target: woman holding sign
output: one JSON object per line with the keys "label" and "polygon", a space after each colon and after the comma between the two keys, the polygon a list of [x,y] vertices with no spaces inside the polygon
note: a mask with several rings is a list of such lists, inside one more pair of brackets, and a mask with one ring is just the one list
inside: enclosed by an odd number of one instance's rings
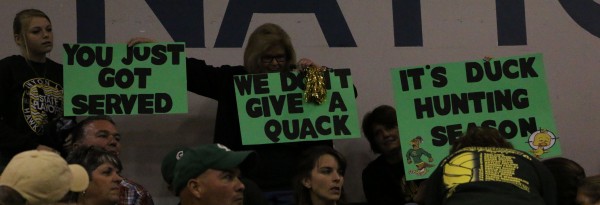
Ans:
{"label": "woman holding sign", "polygon": [[[267,200],[273,203],[286,203],[292,201],[293,190],[289,180],[294,174],[293,166],[300,153],[312,146],[319,145],[326,145],[331,147],[333,144],[331,140],[324,141],[302,142],[241,146],[241,134],[239,128],[239,120],[237,112],[232,76],[228,76],[229,81],[226,85],[222,83],[221,89],[226,88],[220,95],[225,98],[219,99],[219,107],[215,131],[215,142],[233,145],[238,149],[245,150],[255,150],[260,156],[256,170],[248,176],[257,183],[266,193]],[[256,28],[249,38],[244,54],[244,74],[252,74],[276,72],[286,72],[294,69],[296,60],[295,52],[288,34],[278,25],[267,23]],[[304,68],[310,66],[318,66],[308,59],[300,59],[297,63],[298,68]],[[228,118],[225,122],[222,118]]]}
{"label": "woman holding sign", "polygon": [[26,9],[16,14],[13,23],[14,40],[21,50],[21,55],[13,55],[0,60],[0,100],[0,139],[0,172],[14,154],[27,150],[36,149],[54,151],[66,155],[62,146],[64,141],[63,135],[57,131],[74,124],[71,120],[63,119],[63,77],[62,66],[46,57],[53,47],[53,34],[52,25],[48,16],[42,11],[35,9]]}
{"label": "woman holding sign", "polygon": [[[323,145],[332,146],[332,140],[321,141],[255,145],[242,145],[240,126],[233,76],[238,75],[291,71],[296,67],[302,68],[310,66],[320,67],[308,59],[300,59],[295,66],[296,56],[289,36],[280,26],[270,23],[259,26],[250,36],[244,54],[244,66],[233,66],[225,65],[218,67],[209,65],[203,60],[188,58],[186,63],[188,90],[195,93],[218,101],[218,106],[214,133],[214,143],[220,143],[234,150],[254,150],[261,156],[256,169],[248,173],[250,179],[255,181],[266,194],[267,199],[274,203],[291,203],[293,199],[293,192],[289,180],[293,174],[294,163],[300,153],[307,148],[316,145]],[[134,45],[138,43],[152,42],[152,40],[144,38],[133,38],[128,45]]]}

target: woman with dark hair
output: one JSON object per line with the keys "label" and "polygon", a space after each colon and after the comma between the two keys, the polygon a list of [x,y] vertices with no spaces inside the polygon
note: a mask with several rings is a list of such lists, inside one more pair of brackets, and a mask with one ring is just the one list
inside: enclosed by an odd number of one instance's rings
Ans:
{"label": "woman with dark hair", "polygon": [[119,201],[120,189],[119,185],[122,179],[119,174],[122,169],[122,165],[119,159],[113,154],[103,149],[91,146],[92,147],[80,146],[73,150],[69,155],[67,159],[68,163],[81,165],[88,171],[90,182],[88,187],[83,193],[72,193],[65,198],[64,202],[75,202],[79,205],[116,205]]}
{"label": "woman with dark hair", "polygon": [[556,205],[556,189],[554,179],[548,169],[534,157],[525,152],[513,149],[512,144],[499,134],[495,128],[481,127],[469,127],[466,133],[454,142],[449,156],[443,160],[427,181],[425,204],[453,204],[470,205],[481,204],[540,205]]}
{"label": "woman with dark hair", "polygon": [[310,148],[303,152],[296,166],[296,174],[293,179],[293,183],[295,191],[295,199],[297,205],[333,205],[338,204],[343,195],[344,174],[346,167],[346,161],[342,154],[330,147],[326,146],[316,146]]}
{"label": "woman with dark hair", "polygon": [[599,205],[600,203],[600,175],[596,175],[594,176],[588,177],[584,179],[583,180],[579,188],[578,189],[576,200],[580,205]]}
{"label": "woman with dark hair", "polygon": [[572,160],[565,158],[561,157],[557,157],[544,160],[542,162],[550,171],[554,177],[556,182],[557,192],[557,201],[559,205],[577,205],[576,201],[577,191],[578,187],[582,181],[586,176],[584,169],[579,164]]}
{"label": "woman with dark hair", "polygon": [[369,143],[373,152],[380,155],[373,161],[369,163],[362,173],[363,190],[369,204],[397,204],[401,205],[412,202],[416,202],[416,198],[419,187],[423,180],[407,181],[404,172],[404,167],[403,158],[401,152],[400,139],[397,121],[396,110],[392,107],[388,105],[380,105],[364,116],[362,123],[363,132]]}
{"label": "woman with dark hair", "polygon": [[513,149],[513,145],[504,138],[500,134],[498,130],[494,128],[482,127],[469,127],[463,137],[458,138],[454,141],[450,150],[450,153],[453,153],[463,148],[468,147],[493,147]]}

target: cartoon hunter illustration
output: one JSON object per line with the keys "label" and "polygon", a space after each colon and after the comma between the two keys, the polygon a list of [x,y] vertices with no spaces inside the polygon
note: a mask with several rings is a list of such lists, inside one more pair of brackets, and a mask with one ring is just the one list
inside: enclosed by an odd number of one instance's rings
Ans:
{"label": "cartoon hunter illustration", "polygon": [[421,144],[423,140],[421,136],[417,136],[417,137],[411,140],[412,147],[413,148],[408,151],[406,155],[407,159],[407,163],[410,164],[414,162],[417,169],[415,170],[410,170],[409,173],[420,175],[423,175],[427,173],[427,167],[432,167],[432,165],[428,163],[421,160],[421,156],[425,155],[429,158],[428,159],[429,162],[433,162],[433,159],[431,154],[425,150],[421,148],[420,147],[420,143]]}
{"label": "cartoon hunter illustration", "polygon": [[540,129],[540,130],[535,132],[530,135],[528,143],[532,150],[530,150],[536,158],[540,159],[543,154],[548,152],[547,150],[549,149],[555,144],[556,138],[553,133],[549,131],[544,129]]}

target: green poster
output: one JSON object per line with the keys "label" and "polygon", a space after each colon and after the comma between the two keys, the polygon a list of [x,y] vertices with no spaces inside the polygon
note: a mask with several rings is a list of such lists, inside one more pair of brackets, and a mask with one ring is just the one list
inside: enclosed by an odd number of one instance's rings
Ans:
{"label": "green poster", "polygon": [[426,65],[391,69],[391,73],[399,128],[406,175],[408,180],[427,178],[443,158],[447,156],[452,143],[470,126],[494,127],[518,149],[527,152],[540,159],[561,155],[561,150],[549,100],[542,54],[528,55],[461,62]]}
{"label": "green poster", "polygon": [[320,104],[305,101],[303,97],[304,75],[297,72],[288,72],[234,76],[236,98],[243,145],[282,143],[292,142],[359,138],[360,134],[354,89],[353,83],[349,69],[337,69],[329,72],[324,72],[323,78],[325,82],[327,92],[325,101]]}
{"label": "green poster", "polygon": [[185,48],[184,43],[148,43],[129,47],[125,44],[64,44],[63,62],[64,66],[64,111],[66,116],[107,115],[156,114],[179,113],[187,113],[187,94]]}

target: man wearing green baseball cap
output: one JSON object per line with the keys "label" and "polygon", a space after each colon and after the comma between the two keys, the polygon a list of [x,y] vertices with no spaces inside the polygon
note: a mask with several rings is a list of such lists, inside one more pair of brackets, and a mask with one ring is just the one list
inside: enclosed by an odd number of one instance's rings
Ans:
{"label": "man wearing green baseball cap", "polygon": [[252,166],[256,161],[256,154],[251,151],[232,151],[223,145],[217,144],[209,144],[195,147],[188,151],[176,162],[172,184],[176,194],[179,195],[182,205],[225,205],[230,204],[243,205],[243,194],[245,187],[239,178],[241,174],[240,167]]}
{"label": "man wearing green baseball cap", "polygon": [[175,195],[178,195],[175,192],[173,185],[173,181],[174,177],[175,167],[177,163],[187,151],[191,150],[190,148],[186,147],[178,147],[176,148],[171,150],[164,156],[162,161],[161,164],[161,173],[164,180],[167,184],[168,186],[168,190]]}

